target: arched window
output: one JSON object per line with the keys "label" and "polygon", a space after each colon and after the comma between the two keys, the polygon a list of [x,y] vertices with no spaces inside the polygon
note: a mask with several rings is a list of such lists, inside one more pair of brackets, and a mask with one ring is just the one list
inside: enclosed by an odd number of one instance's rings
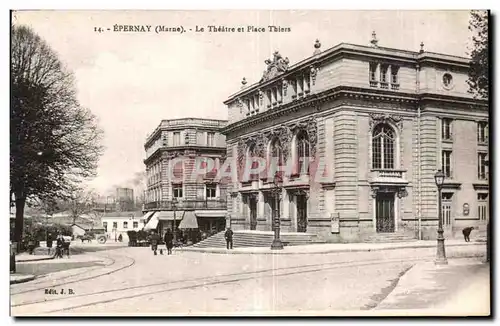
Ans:
{"label": "arched window", "polygon": [[395,169],[395,150],[394,152],[395,144],[395,133],[393,128],[386,124],[378,124],[374,129],[372,139],[372,163],[373,169]]}
{"label": "arched window", "polygon": [[310,146],[308,136],[306,132],[300,131],[296,138],[296,155],[297,153],[296,160],[297,158],[296,164],[297,168],[296,172],[300,174],[309,174],[309,164],[306,163],[310,156]]}

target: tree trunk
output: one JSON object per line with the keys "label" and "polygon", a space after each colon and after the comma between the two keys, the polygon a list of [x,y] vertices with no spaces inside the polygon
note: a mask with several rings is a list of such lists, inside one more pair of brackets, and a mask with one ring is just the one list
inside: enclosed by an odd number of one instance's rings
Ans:
{"label": "tree trunk", "polygon": [[16,193],[15,200],[16,209],[15,226],[15,231],[14,238],[15,240],[18,244],[18,249],[22,239],[24,224],[24,211],[25,207],[26,199],[21,193]]}

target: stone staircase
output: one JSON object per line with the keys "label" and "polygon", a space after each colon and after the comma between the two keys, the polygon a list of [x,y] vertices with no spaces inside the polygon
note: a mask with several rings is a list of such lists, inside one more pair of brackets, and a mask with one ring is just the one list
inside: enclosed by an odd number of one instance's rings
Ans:
{"label": "stone staircase", "polygon": [[[274,233],[271,231],[260,231],[240,230],[238,231],[233,231],[233,248],[250,247],[269,247],[274,239]],[[281,233],[280,238],[285,246],[304,245],[318,243],[325,243],[320,240],[316,234],[302,233]],[[222,231],[200,242],[193,245],[194,248],[226,248],[226,243],[224,235],[225,231]]]}
{"label": "stone staircase", "polygon": [[369,243],[387,243],[402,242],[406,242],[417,241],[417,239],[409,235],[402,233],[379,233],[368,236],[364,242]]}

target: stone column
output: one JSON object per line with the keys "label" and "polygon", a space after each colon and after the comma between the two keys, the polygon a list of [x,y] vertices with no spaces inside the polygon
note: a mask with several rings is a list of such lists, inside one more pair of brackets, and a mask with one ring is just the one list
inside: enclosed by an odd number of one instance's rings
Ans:
{"label": "stone column", "polygon": [[287,190],[283,188],[282,191],[281,214],[282,212],[281,219],[288,219],[290,214],[290,209],[289,205],[290,205],[289,197],[287,193]]}
{"label": "stone column", "polygon": [[257,201],[257,218],[264,218],[265,216],[265,207],[264,196],[262,191],[260,191],[258,192]]}

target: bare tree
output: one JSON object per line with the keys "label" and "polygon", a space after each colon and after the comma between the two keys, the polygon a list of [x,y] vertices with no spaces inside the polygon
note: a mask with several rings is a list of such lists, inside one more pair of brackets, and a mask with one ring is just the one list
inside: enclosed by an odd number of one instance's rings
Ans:
{"label": "bare tree", "polygon": [[29,27],[13,25],[11,31],[11,79],[10,158],[10,196],[14,198],[16,210],[15,241],[21,241],[22,237],[24,210],[27,198],[37,198],[43,201],[59,198],[66,199],[79,185],[83,179],[94,176],[99,158],[103,149],[100,143],[102,133],[97,124],[96,117],[87,109],[80,106],[76,98],[73,75],[64,66],[50,46]]}

